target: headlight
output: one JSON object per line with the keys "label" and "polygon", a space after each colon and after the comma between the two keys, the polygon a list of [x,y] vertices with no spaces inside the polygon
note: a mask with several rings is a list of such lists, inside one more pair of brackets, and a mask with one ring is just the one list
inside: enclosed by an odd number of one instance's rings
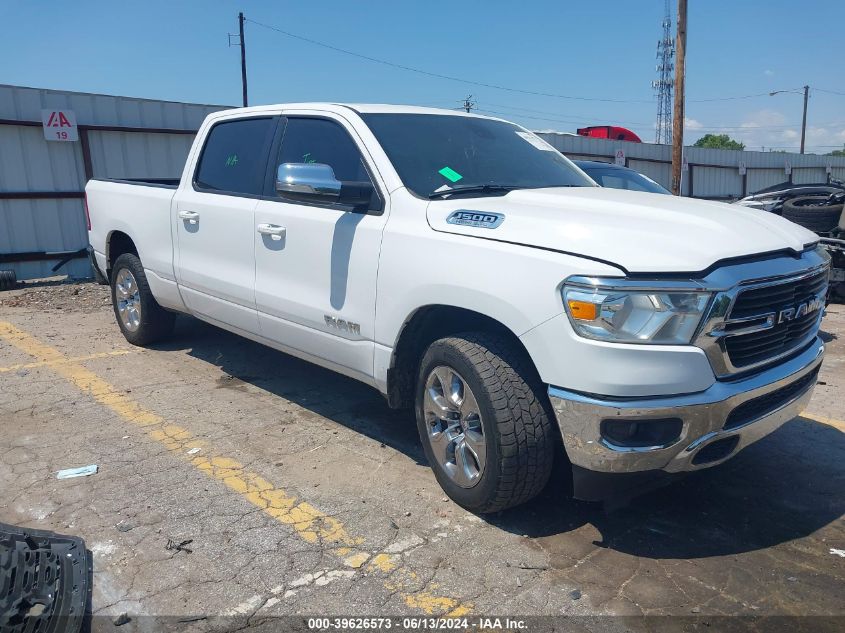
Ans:
{"label": "headlight", "polygon": [[698,291],[674,290],[659,290],[603,287],[591,288],[574,285],[565,285],[563,289],[563,299],[567,314],[576,332],[583,337],[611,342],[659,344],[689,344],[698,328],[708,304],[711,293]]}

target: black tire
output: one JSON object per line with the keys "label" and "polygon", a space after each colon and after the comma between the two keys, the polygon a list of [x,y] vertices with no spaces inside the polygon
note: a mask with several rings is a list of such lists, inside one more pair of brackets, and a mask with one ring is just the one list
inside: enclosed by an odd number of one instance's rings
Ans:
{"label": "black tire", "polygon": [[[463,333],[434,341],[428,348],[422,359],[416,385],[415,406],[419,434],[428,460],[440,485],[451,499],[468,510],[479,513],[497,512],[524,503],[540,493],[548,481],[552,471],[556,441],[559,437],[554,424],[549,402],[537,372],[524,352],[515,341],[504,335],[488,333]],[[472,391],[478,404],[487,455],[485,466],[478,483],[466,489],[455,483],[435,457],[428,435],[428,428],[423,405],[427,377],[437,366],[447,366],[460,374]]]}
{"label": "black tire", "polygon": [[[159,340],[171,333],[174,325],[175,315],[162,308],[156,301],[151,292],[140,260],[135,254],[125,253],[118,257],[111,272],[111,297],[116,320],[125,338],[133,345],[144,346]],[[128,270],[136,280],[141,308],[141,318],[137,329],[131,330],[124,323],[119,313],[116,286],[116,282],[122,269]]]}
{"label": "black tire", "polygon": [[791,199],[784,202],[782,216],[787,219],[814,232],[823,233],[830,231],[837,226],[843,211],[843,205],[826,205],[827,196],[804,196]]}
{"label": "black tire", "polygon": [[0,271],[0,290],[10,290],[15,288],[17,284],[16,275],[14,271],[8,270]]}

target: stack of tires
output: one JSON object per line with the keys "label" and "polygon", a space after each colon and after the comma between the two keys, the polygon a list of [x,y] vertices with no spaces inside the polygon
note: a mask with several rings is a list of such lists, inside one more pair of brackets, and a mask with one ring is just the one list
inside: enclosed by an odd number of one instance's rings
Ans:
{"label": "stack of tires", "polygon": [[783,217],[816,233],[828,233],[838,226],[843,210],[843,204],[828,204],[829,196],[804,196],[787,200],[783,203],[782,210]]}
{"label": "stack of tires", "polygon": [[17,282],[15,272],[10,270],[0,270],[0,291],[5,290],[10,290],[16,287]]}

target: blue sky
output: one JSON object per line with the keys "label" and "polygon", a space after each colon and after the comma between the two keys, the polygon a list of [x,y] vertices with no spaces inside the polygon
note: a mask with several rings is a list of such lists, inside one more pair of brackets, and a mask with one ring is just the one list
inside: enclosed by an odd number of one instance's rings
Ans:
{"label": "blue sky", "polygon": [[[1,4],[0,83],[217,104],[241,104],[239,49],[227,47],[227,33],[237,33],[237,11],[242,10],[249,19],[368,56],[434,73],[534,92],[621,101],[617,103],[528,95],[426,76],[349,56],[301,41],[248,22],[246,33],[251,104],[318,100],[405,103],[455,108],[470,93],[481,111],[493,112],[532,128],[570,131],[587,124],[620,124],[631,128],[648,141],[653,140],[656,103],[650,84],[655,77],[656,48],[664,6],[663,0],[584,2],[541,0],[516,3],[497,0],[340,2],[149,0],[139,3],[4,0]],[[746,142],[748,149],[797,148],[803,97],[792,92],[769,97],[767,92],[812,87],[808,120],[808,150],[823,153],[845,144],[845,46],[837,31],[845,22],[845,4],[839,0],[769,1],[690,0],[687,63],[687,143],[710,131],[723,131]],[[754,98],[698,101],[761,94]],[[826,32],[820,25],[840,25]]]}

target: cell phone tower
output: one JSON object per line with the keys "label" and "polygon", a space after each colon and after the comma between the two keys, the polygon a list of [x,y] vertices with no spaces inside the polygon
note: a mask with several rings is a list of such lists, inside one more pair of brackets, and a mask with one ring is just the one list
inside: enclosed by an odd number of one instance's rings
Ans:
{"label": "cell phone tower", "polygon": [[672,36],[672,20],[670,4],[670,0],[665,0],[665,14],[662,24],[663,34],[657,45],[657,62],[656,70],[659,78],[651,83],[657,94],[657,111],[655,143],[660,144],[672,144],[672,96],[674,84],[674,68],[675,42]]}

